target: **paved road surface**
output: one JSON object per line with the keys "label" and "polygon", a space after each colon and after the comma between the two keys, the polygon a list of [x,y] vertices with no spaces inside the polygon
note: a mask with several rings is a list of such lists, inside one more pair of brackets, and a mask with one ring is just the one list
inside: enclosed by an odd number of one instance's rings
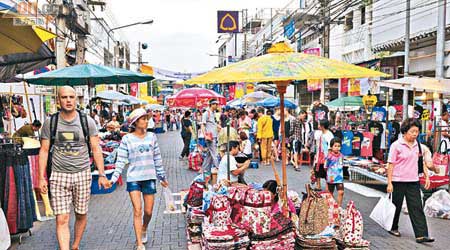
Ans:
{"label": "paved road surface", "polygon": [[[118,250],[133,249],[135,238],[132,223],[132,207],[124,185],[111,194],[92,196],[89,212],[88,225],[80,249],[97,250]],[[428,218],[428,223],[431,235],[437,239],[433,245],[426,246],[415,243],[411,225],[407,216],[402,215],[400,222],[400,229],[403,238],[397,238],[390,235],[369,218],[371,210],[377,202],[378,198],[368,198],[352,191],[346,190],[344,203],[351,199],[355,201],[356,205],[362,212],[364,219],[364,238],[370,241],[372,245],[371,249],[403,249],[407,250],[418,249],[450,249],[450,221],[446,220]],[[160,187],[158,187],[158,193],[155,200],[154,214],[149,230],[149,241],[146,249],[157,250],[167,250],[186,249],[185,223],[183,215],[169,215],[163,214],[164,202],[161,196]],[[178,155],[182,148],[182,141],[177,131],[159,135],[159,140],[171,188],[174,192],[187,188],[196,173],[187,170],[187,161],[178,161]],[[25,238],[20,246],[15,238],[11,250],[49,250],[58,249],[55,234],[55,221],[37,222],[32,230],[33,235]],[[304,185],[308,180],[308,170],[305,166],[302,172],[293,171],[291,166],[288,171],[289,188],[299,192],[304,191]],[[261,167],[257,169],[249,169],[246,174],[246,180],[250,182],[263,182],[269,179],[273,179],[273,173],[270,167]]]}

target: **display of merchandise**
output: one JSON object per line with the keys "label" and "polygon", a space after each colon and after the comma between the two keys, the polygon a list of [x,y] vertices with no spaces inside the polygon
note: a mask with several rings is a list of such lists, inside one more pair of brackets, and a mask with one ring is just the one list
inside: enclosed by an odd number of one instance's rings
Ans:
{"label": "display of merchandise", "polygon": [[363,132],[363,139],[361,143],[361,152],[360,156],[363,157],[371,157],[373,154],[373,142],[374,136],[372,133],[368,132]]}

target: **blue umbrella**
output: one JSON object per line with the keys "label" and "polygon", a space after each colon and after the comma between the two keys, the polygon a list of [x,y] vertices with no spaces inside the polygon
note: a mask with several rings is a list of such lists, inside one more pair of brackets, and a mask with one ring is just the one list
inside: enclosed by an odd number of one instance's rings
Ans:
{"label": "blue umbrella", "polygon": [[[272,98],[267,98],[262,101],[256,103],[257,106],[262,106],[268,108],[280,107],[280,98],[278,97],[270,97]],[[297,107],[297,105],[290,101],[286,99],[284,101],[284,106],[287,108],[292,109],[296,109]]]}
{"label": "blue umbrella", "polygon": [[96,97],[98,98],[115,101],[125,101],[127,98],[127,96],[119,92],[112,90],[107,90],[105,91],[104,91],[97,93]]}
{"label": "blue umbrella", "polygon": [[101,65],[83,64],[64,68],[32,76],[25,77],[26,81],[31,84],[52,86],[77,85],[87,85],[110,84],[115,84],[139,82],[151,81],[154,77],[149,75],[131,71],[126,69],[109,67]]}

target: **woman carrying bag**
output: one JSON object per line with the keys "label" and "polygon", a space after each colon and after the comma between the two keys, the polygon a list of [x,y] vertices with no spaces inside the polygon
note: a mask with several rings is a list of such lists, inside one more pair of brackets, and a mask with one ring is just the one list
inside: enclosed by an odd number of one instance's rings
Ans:
{"label": "woman carrying bag", "polygon": [[118,149],[118,153],[115,170],[110,182],[112,186],[118,179],[126,165],[128,165],[127,174],[127,188],[133,207],[133,221],[136,238],[136,250],[146,250],[144,245],[148,240],[147,231],[152,215],[157,180],[164,187],[168,187],[169,183],[167,182],[165,170],[162,165],[162,158],[156,135],[146,131],[149,117],[148,113],[143,108],[137,108],[129,116],[130,133],[124,136]]}
{"label": "woman carrying bag", "polygon": [[419,177],[419,173],[423,172],[425,179],[425,189],[429,189],[430,183],[427,166],[430,160],[426,158],[427,164],[423,164],[423,153],[425,149],[423,145],[418,143],[417,138],[421,129],[421,123],[412,117],[403,121],[400,129],[403,137],[394,142],[391,146],[388,159],[388,181],[387,192],[392,194],[392,201],[396,208],[392,227],[389,233],[400,238],[401,235],[398,229],[399,218],[405,196],[409,214],[415,235],[417,243],[434,242],[434,239],[429,237],[426,219],[424,214],[420,190]]}

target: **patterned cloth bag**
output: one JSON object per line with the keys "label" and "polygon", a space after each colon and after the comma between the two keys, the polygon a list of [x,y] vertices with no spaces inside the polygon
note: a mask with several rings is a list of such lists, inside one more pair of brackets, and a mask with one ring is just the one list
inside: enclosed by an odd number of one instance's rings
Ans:
{"label": "patterned cloth bag", "polygon": [[245,194],[245,199],[243,200],[243,204],[241,226],[245,228],[250,232],[254,234],[260,234],[270,232],[271,213],[272,199],[272,195],[270,191],[264,190],[260,191],[253,189],[248,189]]}
{"label": "patterned cloth bag", "polygon": [[345,218],[342,218],[342,222],[341,226],[342,234],[343,241],[347,244],[353,244],[357,245],[361,243],[363,239],[362,240],[363,234],[363,219],[361,214],[356,208],[353,201],[350,201],[347,206],[345,213]]}
{"label": "patterned cloth bag", "polygon": [[234,223],[238,225],[241,224],[243,209],[243,205],[245,197],[246,191],[250,188],[247,186],[233,186],[228,188],[228,195],[230,203],[230,204],[232,208],[231,218],[233,222]]}
{"label": "patterned cloth bag", "polygon": [[202,164],[203,159],[202,158],[201,154],[197,151],[196,150],[190,153],[189,153],[188,157],[189,169],[191,169],[195,171],[200,171]]}
{"label": "patterned cloth bag", "polygon": [[319,195],[324,198],[326,199],[328,207],[328,221],[330,226],[335,225],[340,225],[340,217],[339,206],[335,200],[332,194],[326,191],[322,191],[324,192],[319,192]]}
{"label": "patterned cloth bag", "polygon": [[307,184],[306,187],[307,194],[306,198],[302,202],[299,218],[299,233],[302,235],[313,235],[321,233],[329,224],[328,220],[328,216],[323,215],[328,215],[328,204],[325,198],[322,197],[318,194],[312,190],[309,184]]}
{"label": "patterned cloth bag", "polygon": [[205,183],[204,182],[200,182],[196,181],[192,183],[190,187],[186,202],[189,206],[194,207],[198,207],[202,206],[203,198],[203,192],[205,187]]}
{"label": "patterned cloth bag", "polygon": [[221,227],[226,227],[230,225],[231,225],[232,221],[231,220],[231,208],[230,203],[227,196],[223,195],[216,195],[211,198],[211,203],[210,207],[211,211],[210,221],[214,226]]}

